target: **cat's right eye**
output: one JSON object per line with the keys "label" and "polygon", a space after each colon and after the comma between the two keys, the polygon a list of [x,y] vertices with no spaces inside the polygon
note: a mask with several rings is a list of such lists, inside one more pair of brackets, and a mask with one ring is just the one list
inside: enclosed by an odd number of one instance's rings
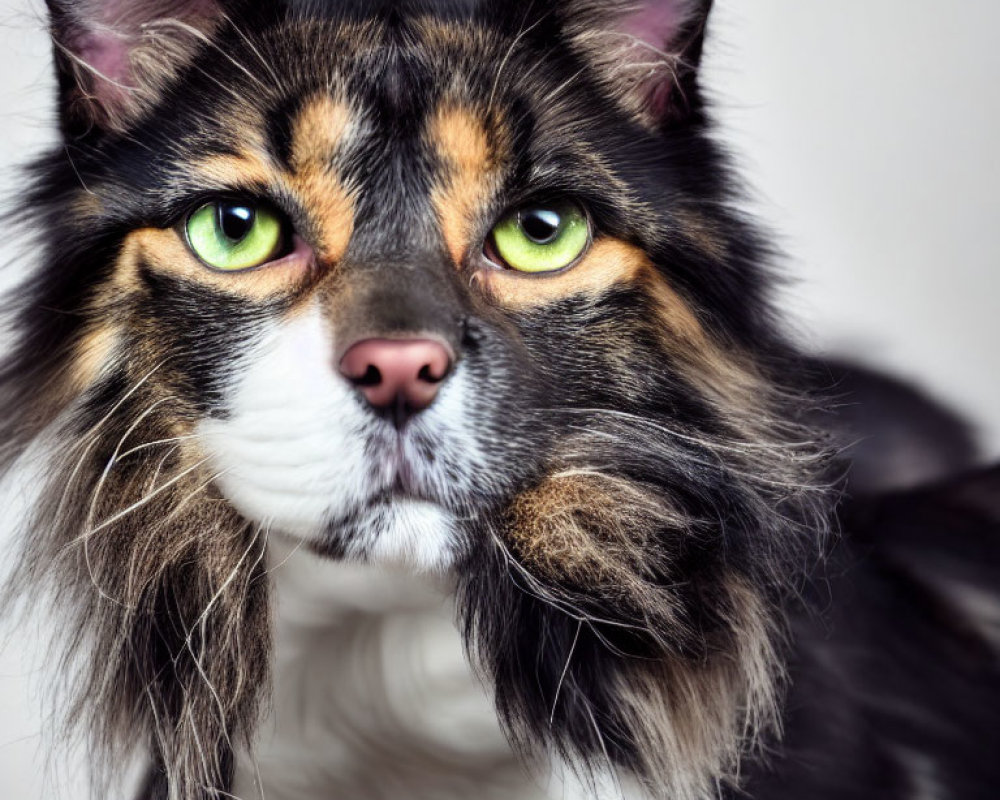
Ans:
{"label": "cat's right eye", "polygon": [[282,220],[274,211],[264,205],[242,200],[218,200],[201,205],[185,220],[184,231],[188,245],[195,255],[209,267],[224,271],[239,271],[261,266],[282,254],[286,238]]}

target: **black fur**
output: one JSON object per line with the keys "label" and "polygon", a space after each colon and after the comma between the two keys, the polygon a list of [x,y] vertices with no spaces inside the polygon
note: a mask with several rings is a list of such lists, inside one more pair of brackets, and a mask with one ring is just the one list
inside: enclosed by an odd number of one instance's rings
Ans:
{"label": "black fur", "polygon": [[992,755],[1000,744],[996,712],[1000,705],[996,589],[1000,581],[1000,469],[970,473],[934,486],[844,502],[841,513],[844,536],[812,582],[793,623],[794,653],[791,659],[791,691],[786,702],[784,743],[774,745],[773,755],[752,767],[745,792],[761,800],[802,797],[843,800],[878,797],[890,800],[935,796],[976,800],[996,797],[1000,766]]}
{"label": "black fur", "polygon": [[[908,797],[929,774],[957,798],[987,797],[996,780],[994,715],[1000,690],[995,622],[998,530],[995,472],[924,492],[847,500],[839,517],[843,540],[827,541],[843,464],[830,464],[833,422],[817,411],[828,380],[786,340],[771,304],[767,244],[736,206],[740,193],[714,140],[696,77],[711,2],[679,2],[680,15],[652,96],[644,72],[625,80],[608,65],[629,60],[611,31],[633,5],[570,0],[561,3],[407,2],[178,3],[176,14],[226,11],[197,34],[169,32],[178,53],[136,97],[95,96],[93,76],[72,66],[82,5],[52,0],[65,143],[35,166],[26,212],[43,240],[41,264],[19,299],[19,341],[1,368],[7,465],[43,431],[79,440],[55,458],[12,592],[47,585],[67,612],[66,658],[87,663],[71,712],[95,736],[95,761],[145,747],[153,763],[148,796],[219,797],[231,789],[236,750],[251,738],[268,686],[269,619],[261,527],[240,516],[193,451],[156,449],[207,418],[227,419],[230,389],[263,326],[316,295],[331,306],[336,340],[431,332],[449,345],[477,391],[466,404],[486,463],[469,490],[425,496],[461,519],[455,568],[461,623],[471,653],[494,689],[498,713],[516,747],[532,756],[553,749],[585,771],[611,765],[634,772],[653,795],[692,800],[743,790],[758,798]],[[197,205],[224,194],[268,202],[306,241],[319,235],[315,212],[295,192],[241,173],[201,186],[191,166],[210,156],[239,156],[247,148],[246,109],[259,114],[263,146],[285,169],[293,165],[295,115],[327,86],[343,91],[365,130],[322,168],[358,189],[349,246],[336,263],[318,265],[294,288],[251,299],[141,264],[124,278],[115,273],[134,230],[177,230]],[[511,307],[478,287],[488,233],[505,210],[565,197],[587,210],[597,244],[611,242],[635,262],[634,276],[527,308]],[[458,105],[479,124],[497,174],[467,221],[470,255],[450,254],[433,202],[450,166],[427,127],[447,104]],[[391,491],[331,514],[318,553],[342,558],[376,509],[395,502]],[[79,365],[85,335],[111,330],[120,338],[92,376]],[[178,472],[177,485],[151,501],[144,479],[164,467]],[[150,450],[117,458],[139,421]],[[460,479],[458,462],[443,465],[450,484]],[[434,41],[428,18],[451,35]],[[430,460],[435,441],[417,442]],[[373,460],[386,442],[372,437]]]}

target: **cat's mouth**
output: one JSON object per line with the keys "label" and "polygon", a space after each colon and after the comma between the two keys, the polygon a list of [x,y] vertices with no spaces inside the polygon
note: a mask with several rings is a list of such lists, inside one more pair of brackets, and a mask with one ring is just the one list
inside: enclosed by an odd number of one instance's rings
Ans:
{"label": "cat's mouth", "polygon": [[[370,460],[370,481],[365,497],[357,506],[363,508],[410,502],[431,503],[450,510],[456,510],[467,505],[467,487],[441,452],[447,449],[443,442],[437,442],[426,432],[415,426],[403,432],[392,431],[389,435],[375,437],[367,449]],[[345,513],[351,513],[352,509],[346,509]]]}
{"label": "cat's mouth", "polygon": [[407,477],[412,472],[408,470],[398,473],[389,493],[389,500],[393,501],[398,500],[416,500],[432,502],[436,502],[437,498],[426,496],[415,483],[412,479]]}
{"label": "cat's mouth", "polygon": [[416,423],[403,431],[380,429],[369,438],[365,448],[367,475],[352,498],[341,493],[328,507],[319,536],[309,537],[311,547],[324,554],[361,560],[406,562],[435,570],[449,564],[457,544],[457,521],[469,515],[473,499],[470,487],[462,478],[460,469],[450,456],[448,442],[431,428]]}
{"label": "cat's mouth", "polygon": [[473,478],[475,443],[430,415],[399,430],[390,423],[371,418],[362,419],[357,427],[344,426],[338,435],[330,426],[299,421],[299,429],[287,435],[258,437],[244,433],[222,436],[230,427],[217,428],[211,441],[225,470],[218,480],[223,493],[242,514],[274,531],[294,536],[323,554],[359,560],[404,562],[435,570],[448,565],[456,546],[458,520],[469,517],[484,482]]}

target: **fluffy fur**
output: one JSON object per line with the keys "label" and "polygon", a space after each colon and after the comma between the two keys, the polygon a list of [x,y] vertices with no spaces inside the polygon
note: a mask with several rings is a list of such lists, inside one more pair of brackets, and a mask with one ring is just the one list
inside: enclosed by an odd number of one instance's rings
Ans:
{"label": "fluffy fur", "polygon": [[[24,214],[39,235],[40,264],[19,295],[18,344],[2,366],[3,430],[8,468],[33,440],[51,444],[9,598],[30,594],[60,610],[64,665],[77,671],[67,718],[91,737],[93,762],[111,767],[137,752],[151,763],[143,798],[187,800],[232,792],[238,754],[250,751],[270,690],[272,630],[267,540],[290,536],[323,557],[444,571],[453,585],[460,628],[512,744],[527,757],[559,757],[586,775],[608,769],[634,776],[651,796],[701,800],[740,786],[744,756],[779,744],[789,636],[809,572],[827,549],[832,481],[824,437],[806,422],[814,407],[806,365],[783,337],[768,300],[767,248],[738,210],[728,166],[710,139],[696,74],[710,3],[676,0],[621,3],[338,2],[129,4],[51,0],[65,143],[35,166]],[[433,334],[458,355],[436,403],[400,431],[342,380],[334,368],[351,341]],[[236,274],[207,269],[184,243],[183,221],[201,202],[233,196],[267,204],[281,214],[294,247],[275,263]],[[587,211],[593,242],[575,265],[551,275],[522,275],[489,262],[489,230],[506,210],[567,196]]]}

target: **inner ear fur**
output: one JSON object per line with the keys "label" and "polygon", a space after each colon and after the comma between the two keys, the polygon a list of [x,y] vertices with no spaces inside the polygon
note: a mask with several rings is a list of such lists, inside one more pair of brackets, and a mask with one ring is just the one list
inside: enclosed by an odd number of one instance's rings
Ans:
{"label": "inner ear fur", "polygon": [[76,138],[98,131],[122,129],[153,103],[169,80],[184,66],[224,16],[225,10],[220,0],[138,0],[47,0],[59,86],[61,127],[66,138]]}
{"label": "inner ear fur", "polygon": [[594,64],[603,83],[621,104],[647,124],[656,127],[686,118],[700,103],[696,82],[707,24],[713,0],[575,0],[566,4],[564,11],[564,25],[574,45]]}

